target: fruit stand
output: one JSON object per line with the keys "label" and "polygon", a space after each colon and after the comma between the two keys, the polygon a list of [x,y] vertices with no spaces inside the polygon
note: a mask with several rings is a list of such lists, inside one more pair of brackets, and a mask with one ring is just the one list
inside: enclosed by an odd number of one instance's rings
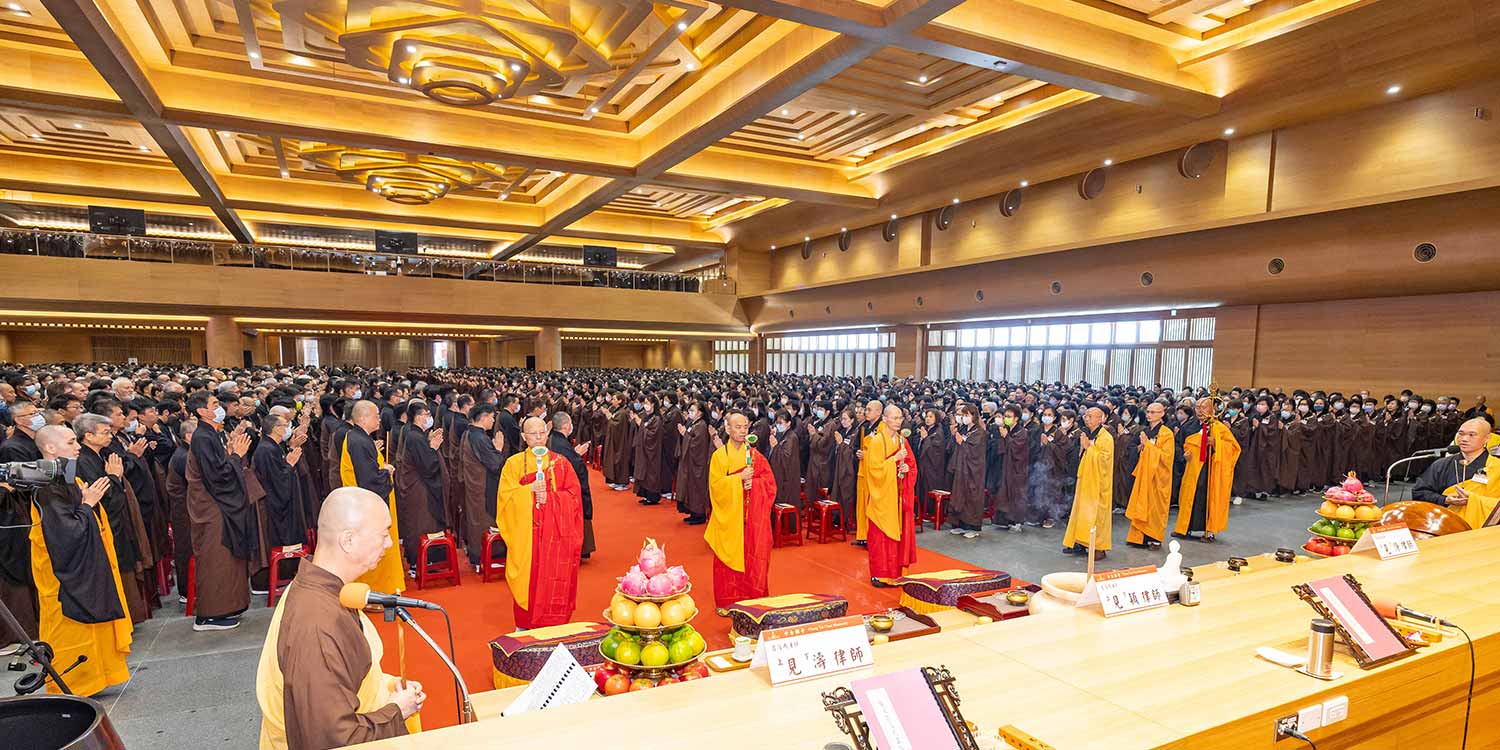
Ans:
{"label": "fruit stand", "polygon": [[1349,549],[1367,530],[1369,526],[1379,521],[1381,512],[1373,496],[1366,490],[1354,473],[1350,473],[1339,485],[1328,488],[1323,494],[1323,501],[1317,512],[1320,518],[1307,529],[1312,535],[1302,548],[1307,552],[1318,557],[1340,556],[1348,553]]}
{"label": "fruit stand", "polygon": [[707,668],[697,660],[706,648],[706,641],[689,623],[698,615],[698,609],[690,593],[692,585],[683,567],[667,567],[665,552],[653,539],[646,539],[636,565],[620,578],[609,608],[603,612],[603,618],[613,626],[598,648],[606,663],[593,672],[600,694],[611,695],[699,679],[708,675]]}

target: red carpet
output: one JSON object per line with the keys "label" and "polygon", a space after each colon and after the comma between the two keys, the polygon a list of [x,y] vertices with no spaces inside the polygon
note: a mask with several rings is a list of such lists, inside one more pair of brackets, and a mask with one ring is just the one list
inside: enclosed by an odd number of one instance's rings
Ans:
{"label": "red carpet", "polygon": [[[684,525],[671,500],[653,508],[640,506],[634,493],[609,490],[599,473],[591,470],[590,484],[594,501],[594,528],[599,549],[580,568],[578,605],[573,619],[599,621],[619,578],[633,565],[642,542],[648,535],[664,546],[669,564],[684,566],[692,578],[700,613],[692,624],[708,640],[710,649],[728,647],[729,620],[712,614],[711,552],[702,537],[704,527]],[[425,590],[410,589],[406,594],[443,605],[453,620],[456,661],[472,693],[492,689],[492,665],[488,641],[514,629],[511,595],[503,579],[481,584],[478,575],[466,571],[459,586],[441,584]],[[874,589],[870,584],[865,550],[847,543],[833,542],[775,549],[771,564],[770,593],[832,593],[849,599],[851,613],[866,613],[896,606],[900,589]],[[421,716],[426,728],[453,725],[457,720],[453,681],[435,655],[411,632],[406,633],[406,677],[420,681],[429,695]],[[909,571],[929,571],[968,566],[960,561],[919,548],[917,563]],[[378,622],[385,644],[384,670],[395,675],[398,671],[394,626]],[[441,614],[434,612],[418,612],[413,616],[438,642],[447,645]]]}

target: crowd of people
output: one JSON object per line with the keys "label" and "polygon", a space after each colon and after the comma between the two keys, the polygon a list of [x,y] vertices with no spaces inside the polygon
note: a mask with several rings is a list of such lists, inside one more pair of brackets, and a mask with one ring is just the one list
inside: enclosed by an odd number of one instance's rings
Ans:
{"label": "crowd of people", "polygon": [[[1128,543],[1156,547],[1166,535],[1170,506],[1179,506],[1174,534],[1213,541],[1237,499],[1317,491],[1348,474],[1374,480],[1396,457],[1466,439],[1491,440],[1492,417],[1481,396],[1465,409],[1458,398],[1234,388],[1223,394],[1144,387],[843,378],[681,371],[449,369],[394,372],[363,368],[261,367],[237,370],[99,365],[0,365],[0,462],[65,459],[75,475],[41,488],[0,486],[0,597],[33,632],[51,622],[60,662],[88,655],[77,676],[81,694],[118,682],[132,623],[150,617],[172,576],[183,601],[192,592],[195,630],[234,628],[254,594],[268,591],[271,549],[316,544],[320,505],[337,488],[358,486],[389,505],[388,543],[362,579],[377,591],[402,590],[428,540],[448,536],[473,569],[504,564],[520,628],[565,623],[573,612],[578,566],[595,548],[588,463],[594,461],[612,490],[632,489],[642,505],[675,504],[684,524],[701,525],[714,556],[714,599],[718,606],[766,594],[773,506],[837,505],[857,545],[868,547],[872,585],[885,586],[915,560],[914,510],[942,501],[952,533],[975,540],[987,525],[1013,533],[1065,524],[1064,552],[1108,553],[1113,514],[1128,518]],[[1414,461],[1401,474],[1419,475],[1425,467]],[[1459,429],[1476,418],[1485,429]]]}

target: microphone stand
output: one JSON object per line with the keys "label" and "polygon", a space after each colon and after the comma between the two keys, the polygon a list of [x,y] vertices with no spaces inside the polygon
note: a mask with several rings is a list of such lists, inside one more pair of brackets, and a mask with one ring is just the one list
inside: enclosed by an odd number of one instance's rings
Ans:
{"label": "microphone stand", "polygon": [[1382,499],[1381,505],[1388,505],[1388,499],[1389,491],[1393,469],[1397,466],[1404,463],[1416,460],[1429,459],[1440,459],[1449,454],[1443,453],[1438,453],[1434,454],[1432,450],[1424,450],[1405,458],[1400,459],[1392,463],[1388,468],[1386,473],[1384,493]]}
{"label": "microphone stand", "polygon": [[454,676],[458,688],[459,708],[459,723],[473,723],[476,719],[470,693],[458,669],[451,659],[443,650],[416,622],[404,607],[397,606],[384,609],[388,621],[398,617],[416,632],[440,658]]}
{"label": "microphone stand", "polygon": [[17,642],[24,644],[20,653],[26,654],[40,665],[46,674],[63,694],[73,694],[59,673],[53,668],[51,658],[53,649],[44,642],[31,639],[6,605],[0,600],[0,617],[9,632],[17,638]]}

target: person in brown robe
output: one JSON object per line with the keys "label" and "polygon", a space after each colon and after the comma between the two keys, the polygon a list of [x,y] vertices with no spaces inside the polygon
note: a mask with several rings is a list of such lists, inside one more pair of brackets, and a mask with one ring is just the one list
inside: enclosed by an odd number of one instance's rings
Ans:
{"label": "person in brown robe", "polygon": [[[481,403],[474,406],[469,415],[469,426],[460,451],[459,469],[463,479],[464,540],[468,557],[476,572],[480,572],[485,534],[496,525],[495,515],[500,472],[504,462],[504,432],[495,429],[493,436],[487,432],[495,427],[496,410],[493,404]],[[504,558],[505,550],[503,541],[497,540],[493,557]]]}
{"label": "person in brown robe", "polygon": [[[1127,404],[1120,407],[1118,422],[1112,426],[1115,450],[1114,474],[1112,488],[1112,507],[1115,513],[1123,514],[1129,503],[1135,479],[1135,469],[1138,463],[1141,449],[1140,436],[1143,431],[1140,408],[1134,405]],[[1106,425],[1106,429],[1110,429],[1111,425]]]}
{"label": "person in brown robe", "polygon": [[240,614],[248,608],[250,599],[249,578],[252,564],[259,556],[258,523],[248,499],[245,476],[249,469],[245,459],[250,447],[246,421],[230,435],[225,434],[222,426],[225,413],[216,396],[204,391],[191,394],[187,403],[189,411],[198,417],[199,423],[191,442],[186,472],[189,517],[191,522],[196,573],[195,610],[195,631],[237,628]]}
{"label": "person in brown robe", "polygon": [[821,497],[822,493],[830,490],[834,466],[835,433],[838,426],[836,420],[829,419],[829,403],[819,401],[812,409],[812,418],[805,423],[803,428],[806,432],[804,443],[807,447],[808,458],[805,474],[807,492],[810,500],[816,500]]}
{"label": "person in brown robe", "polygon": [[834,434],[833,470],[829,490],[831,499],[839,504],[846,529],[853,528],[856,520],[858,466],[856,453],[859,449],[860,422],[853,407],[845,407],[837,418],[838,426]]}
{"label": "person in brown robe", "polygon": [[1351,458],[1351,470],[1356,471],[1358,476],[1368,481],[1384,476],[1384,466],[1377,466],[1378,460],[1375,445],[1375,430],[1374,413],[1377,405],[1371,400],[1359,405],[1357,410],[1351,409],[1353,425],[1350,450]]}
{"label": "person in brown robe", "polygon": [[1399,440],[1405,429],[1405,416],[1401,411],[1399,402],[1389,397],[1376,420],[1375,447],[1376,459],[1379,470],[1374,475],[1383,480],[1392,463],[1399,458],[1398,453]]}
{"label": "person in brown robe", "polygon": [[768,458],[770,450],[769,439],[772,431],[770,415],[763,401],[759,400],[753,400],[750,405],[749,414],[752,420],[748,434],[754,435],[756,439],[754,447]]}
{"label": "person in brown robe", "polygon": [[[444,503],[447,472],[438,451],[443,446],[445,435],[442,429],[435,427],[435,418],[427,404],[419,400],[406,403],[406,424],[397,426],[402,457],[396,471],[396,494],[397,510],[406,562],[414,569],[419,563],[418,555],[422,537],[429,534],[437,534],[448,528]],[[433,557],[428,563],[440,562],[441,557]]]}
{"label": "person in brown robe", "polygon": [[[1255,422],[1244,412],[1240,402],[1231,400],[1224,413],[1223,421],[1239,445],[1248,447]],[[1253,493],[1249,483],[1251,474],[1249,451],[1242,451],[1235,468],[1232,496],[1236,498],[1250,497]]]}
{"label": "person in brown robe", "polygon": [[706,407],[702,402],[694,402],[687,408],[685,424],[680,425],[679,455],[675,497],[679,511],[686,515],[684,522],[690,525],[704,525],[711,505],[708,493],[708,462],[714,449],[708,423],[704,418]]}
{"label": "person in brown robe", "polygon": [[1278,469],[1276,494],[1283,495],[1287,494],[1298,495],[1302,494],[1303,488],[1298,482],[1301,453],[1308,434],[1308,428],[1306,423],[1293,409],[1282,406],[1278,415],[1283,423],[1281,453],[1281,457]]}
{"label": "person in brown robe", "polygon": [[574,444],[571,437],[574,433],[575,422],[567,412],[559,411],[551,417],[550,422],[552,430],[548,440],[548,449],[558,456],[563,458],[571,465],[578,480],[582,510],[583,535],[580,552],[581,559],[588,560],[597,548],[594,529],[592,523],[593,509],[590,486],[590,479],[587,464],[583,457],[591,447],[587,441]]}
{"label": "person in brown robe", "polygon": [[336,490],[325,501],[318,521],[319,543],[312,558],[303,558],[296,576],[276,608],[257,668],[256,695],[262,714],[260,747],[267,750],[325,750],[404,735],[409,731],[406,722],[418,712],[427,697],[420,682],[385,675],[380,668],[383,645],[368,617],[360,610],[346,607],[339,594],[347,586],[375,568],[389,544],[391,520],[386,502],[376,494],[353,486]]}
{"label": "person in brown robe", "polygon": [[1269,396],[1262,396],[1255,402],[1251,416],[1252,427],[1245,452],[1250,456],[1246,459],[1243,453],[1239,463],[1246,468],[1250,475],[1244,482],[1250,497],[1263,500],[1276,491],[1280,476],[1280,463],[1283,453],[1283,438],[1284,428]]}
{"label": "person in brown robe", "polygon": [[1331,459],[1328,474],[1324,482],[1329,485],[1336,485],[1352,470],[1356,469],[1351,451],[1354,431],[1354,410],[1348,407],[1341,395],[1334,394],[1333,409],[1334,424]]}
{"label": "person in brown robe", "polygon": [[1335,448],[1339,430],[1336,417],[1328,411],[1329,405],[1325,397],[1319,396],[1313,400],[1313,420],[1316,425],[1315,438],[1315,457],[1311,467],[1313,480],[1308,489],[1319,491],[1328,486],[1334,474]]}
{"label": "person in brown robe", "polygon": [[640,402],[641,408],[630,416],[635,427],[633,464],[634,470],[634,489],[640,504],[651,506],[659,504],[662,494],[670,488],[664,475],[661,455],[664,443],[665,425],[658,411],[660,406],[656,395],[646,395]]}
{"label": "person in brown robe", "polygon": [[662,497],[675,500],[675,489],[674,485],[677,473],[678,442],[681,436],[677,429],[682,423],[682,411],[677,407],[674,396],[665,393],[660,399],[660,415],[662,423],[661,474],[663,485]]}
{"label": "person in brown robe", "polygon": [[1038,528],[1044,519],[1027,504],[1027,485],[1031,464],[1031,447],[1035,440],[1031,423],[1022,423],[1020,408],[1008,404],[995,419],[995,470],[1001,475],[994,494],[996,518],[1008,521],[1013,526],[1017,521]]}
{"label": "person in brown robe", "polygon": [[798,509],[799,515],[804,509],[801,487],[800,436],[792,427],[792,416],[784,409],[777,412],[770,440],[770,452],[768,458],[776,483],[776,492],[774,503],[790,505]]}
{"label": "person in brown robe", "polygon": [[1325,440],[1323,436],[1324,424],[1310,411],[1311,407],[1309,403],[1300,403],[1297,408],[1298,414],[1304,430],[1304,439],[1298,464],[1297,487],[1304,492],[1318,492],[1322,490],[1322,459]]}
{"label": "person in brown robe", "polygon": [[[936,490],[947,491],[951,489],[949,458],[955,448],[950,432],[950,425],[946,416],[936,409],[929,408],[922,411],[921,420],[913,434],[912,446],[916,453],[917,471],[915,490],[915,501],[924,511],[930,511],[933,503],[930,493]],[[957,514],[951,514],[957,528]]]}
{"label": "person in brown robe", "polygon": [[615,393],[609,396],[609,406],[604,412],[608,420],[605,430],[602,471],[606,483],[613,489],[619,491],[628,488],[631,476],[631,465],[634,453],[634,447],[631,440],[632,410],[624,402],[624,398],[621,394]]}
{"label": "person in brown robe", "polygon": [[[948,514],[954,522],[952,532],[973,540],[979,536],[984,520],[988,449],[987,442],[988,432],[980,417],[978,410],[970,405],[963,405],[956,416],[956,426],[952,436],[953,452],[948,466],[951,470],[951,492]],[[1020,520],[1001,516],[997,510],[995,523],[1019,531]],[[918,467],[918,483],[923,469],[919,450]]]}

